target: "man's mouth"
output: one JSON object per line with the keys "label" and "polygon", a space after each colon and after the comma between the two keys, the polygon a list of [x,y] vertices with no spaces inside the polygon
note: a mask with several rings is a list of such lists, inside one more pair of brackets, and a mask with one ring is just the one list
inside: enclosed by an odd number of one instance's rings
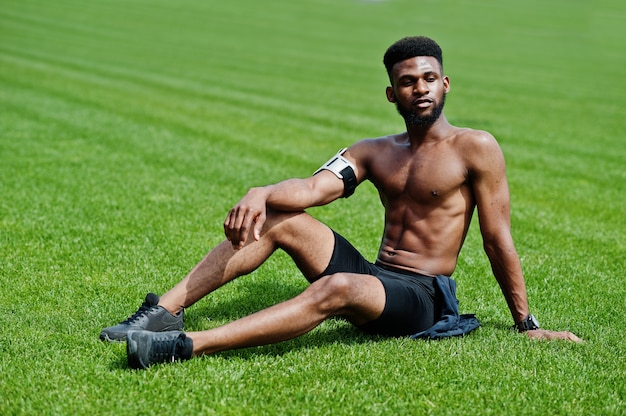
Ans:
{"label": "man's mouth", "polygon": [[412,105],[419,108],[426,108],[432,105],[433,101],[433,100],[425,98],[419,98],[421,99],[417,99],[412,102]]}

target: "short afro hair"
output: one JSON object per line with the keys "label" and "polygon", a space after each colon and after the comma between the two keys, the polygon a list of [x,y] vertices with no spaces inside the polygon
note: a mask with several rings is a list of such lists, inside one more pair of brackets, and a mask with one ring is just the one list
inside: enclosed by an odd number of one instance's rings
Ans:
{"label": "short afro hair", "polygon": [[443,71],[443,62],[442,51],[439,45],[433,40],[424,36],[416,36],[412,37],[406,37],[396,42],[389,47],[385,53],[383,61],[390,79],[393,66],[398,62],[418,56],[430,56],[436,58]]}

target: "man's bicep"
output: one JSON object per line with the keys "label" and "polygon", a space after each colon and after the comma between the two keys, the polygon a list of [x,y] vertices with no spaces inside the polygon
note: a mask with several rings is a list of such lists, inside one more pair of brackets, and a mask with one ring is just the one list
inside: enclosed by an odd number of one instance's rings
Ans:
{"label": "man's bicep", "polygon": [[305,181],[311,190],[313,197],[312,207],[313,206],[325,205],[343,196],[345,191],[345,186],[343,180],[339,178],[333,173],[327,170],[320,170],[310,177],[305,179]]}
{"label": "man's bicep", "polygon": [[494,141],[483,146],[482,157],[473,169],[472,176],[472,182],[479,218],[481,230],[484,237],[489,237],[499,233],[505,230],[508,232],[510,228],[510,199],[508,183],[506,176],[505,164],[503,155],[499,147]]}
{"label": "man's bicep", "polygon": [[[310,180],[313,188],[317,189],[320,195],[329,196],[331,199],[322,203],[327,203],[340,197],[350,197],[356,188],[366,177],[367,173],[366,166],[371,150],[370,140],[365,139],[353,144],[348,148],[342,149],[334,155],[315,172]],[[341,192],[337,195],[337,187],[339,184]]]}
{"label": "man's bicep", "polygon": [[369,174],[368,169],[368,165],[373,158],[380,155],[380,149],[375,139],[365,139],[351,145],[344,154],[344,157],[350,161],[354,166],[357,183],[358,185],[367,178]]}
{"label": "man's bicep", "polygon": [[476,188],[476,199],[480,228],[484,238],[492,238],[504,231],[510,232],[510,203],[508,187],[504,176],[496,185],[484,185],[478,184]]}
{"label": "man's bicep", "polygon": [[351,160],[347,159],[344,155],[347,149],[343,148],[332,157],[317,170],[313,175],[314,176],[321,172],[326,171],[331,173],[341,180],[344,186],[344,191],[342,196],[346,198],[353,194],[358,184],[355,165]]}

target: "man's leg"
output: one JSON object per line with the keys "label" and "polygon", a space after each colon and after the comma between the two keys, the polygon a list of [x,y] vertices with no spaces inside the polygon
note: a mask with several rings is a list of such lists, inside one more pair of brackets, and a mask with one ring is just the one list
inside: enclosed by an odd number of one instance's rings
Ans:
{"label": "man's leg", "polygon": [[312,283],[301,295],[220,327],[200,332],[192,332],[185,334],[193,340],[193,354],[197,355],[214,353],[220,351],[275,343],[294,338],[310,331],[330,316],[343,316],[356,325],[362,325],[379,317],[385,307],[386,297],[382,283],[375,276],[345,273],[340,273],[323,277]]}
{"label": "man's leg", "polygon": [[305,276],[310,280],[323,272],[330,261],[334,247],[334,236],[332,230],[303,212],[289,213],[269,211],[259,241],[250,238],[250,243],[236,251],[228,241],[224,241],[212,250],[182,281],[160,298],[153,294],[148,294],[145,301],[133,315],[117,325],[105,328],[101,331],[100,340],[114,342],[126,341],[129,330],[148,330],[158,332],[183,329],[183,308],[188,307],[207,294],[235,278],[253,271],[260,265],[278,248],[284,249],[294,260]]}
{"label": "man's leg", "polygon": [[292,257],[298,267],[308,279],[312,279],[324,271],[330,260],[334,247],[334,236],[330,228],[303,212],[297,213],[274,212],[270,211],[258,242],[251,238],[246,246],[238,250],[233,249],[229,241],[223,241],[205,256],[184,279],[160,298],[159,304],[174,314],[196,302],[204,296],[232,280],[255,270],[279,247]]}
{"label": "man's leg", "polygon": [[153,364],[188,359],[194,356],[232,349],[263,345],[284,341],[301,335],[313,329],[329,316],[342,315],[355,324],[361,325],[377,318],[382,314],[386,300],[385,290],[381,282],[375,276],[344,273],[333,274],[325,276],[314,282],[302,293],[296,297],[220,327],[206,331],[186,333],[178,331],[156,333],[147,331],[132,331],[128,333],[127,351],[128,363],[131,368],[146,368]]}

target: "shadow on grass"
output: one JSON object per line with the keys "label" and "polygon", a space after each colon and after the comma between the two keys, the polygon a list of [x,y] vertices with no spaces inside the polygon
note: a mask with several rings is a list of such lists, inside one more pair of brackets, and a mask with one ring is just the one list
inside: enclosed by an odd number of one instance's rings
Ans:
{"label": "shadow on grass", "polygon": [[127,361],[126,354],[124,354],[111,361],[109,365],[109,370],[117,372],[118,371],[133,371],[128,365]]}
{"label": "shadow on grass", "polygon": [[292,298],[302,293],[307,284],[303,277],[303,282],[286,282],[280,279],[273,280],[269,279],[251,280],[246,277],[241,277],[237,281],[231,282],[200,300],[185,311],[185,329],[189,331],[198,331],[208,329],[238,319]]}
{"label": "shadow on grass", "polygon": [[317,328],[310,332],[294,339],[275,344],[220,352],[215,355],[226,359],[233,358],[246,360],[253,359],[260,356],[276,357],[290,353],[299,351],[321,349],[333,345],[341,345],[345,346],[366,344],[385,339],[385,337],[366,334],[346,321],[339,318],[331,318]]}

